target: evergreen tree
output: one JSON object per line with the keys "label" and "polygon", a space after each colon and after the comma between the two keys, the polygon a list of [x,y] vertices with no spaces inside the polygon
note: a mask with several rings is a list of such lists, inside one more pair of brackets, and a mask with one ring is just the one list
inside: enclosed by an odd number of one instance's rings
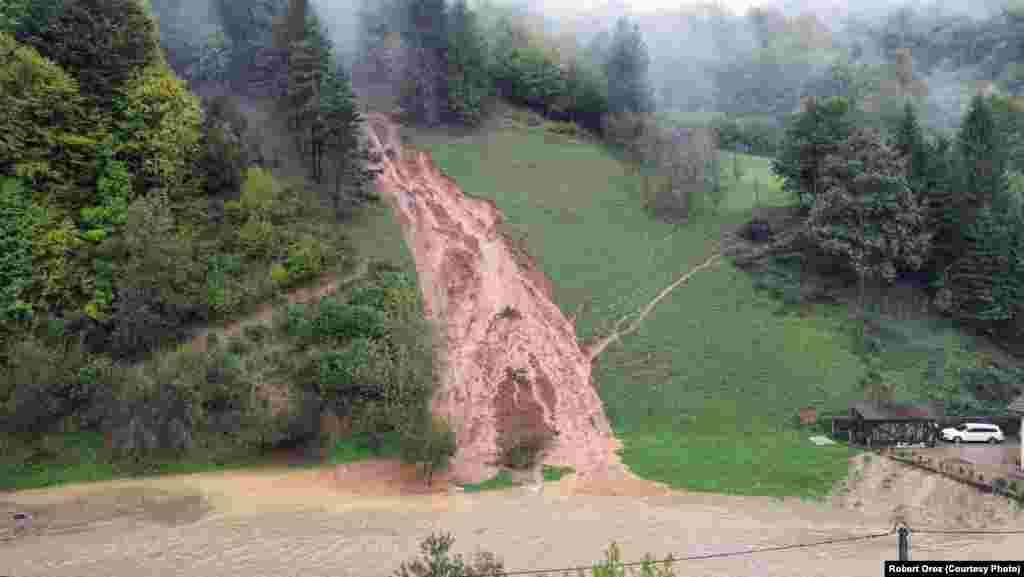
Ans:
{"label": "evergreen tree", "polygon": [[952,143],[948,137],[940,134],[931,142],[926,142],[926,179],[921,191],[929,214],[929,229],[933,231],[933,270],[940,273],[953,259],[953,243],[958,230],[958,218],[957,209],[954,203],[955,177],[955,162]]}
{"label": "evergreen tree", "polygon": [[611,113],[634,112],[649,112],[652,107],[652,98],[649,77],[649,56],[638,25],[624,18],[617,23],[605,63],[605,73],[608,85],[609,108]]}
{"label": "evergreen tree", "polygon": [[994,322],[1007,321],[1014,317],[1016,304],[1024,297],[1024,269],[1021,265],[1021,220],[1008,213],[995,211],[988,206],[978,211],[974,221],[964,232],[965,252],[944,274],[944,289],[951,313],[959,319],[989,327]]}
{"label": "evergreen tree", "polygon": [[105,108],[109,105],[115,92],[144,68],[163,60],[156,23],[141,0],[65,0],[62,11],[40,32],[26,40],[45,57],[59,64],[62,68],[78,78],[82,94]]}
{"label": "evergreen tree", "polygon": [[491,82],[486,59],[486,45],[477,21],[476,14],[469,9],[464,0],[457,0],[448,11],[447,82],[448,110],[457,121],[469,124],[476,124],[481,119],[483,101],[490,91]]}
{"label": "evergreen tree", "polygon": [[783,189],[796,197],[802,210],[809,211],[815,200],[823,191],[821,182],[826,156],[836,153],[852,132],[852,123],[848,117],[849,107],[848,101],[841,97],[833,97],[820,102],[813,98],[806,99],[803,110],[792,119],[781,144],[779,154],[772,164],[773,172],[783,180]]}
{"label": "evergreen tree", "polygon": [[412,119],[431,125],[437,125],[441,120],[442,109],[447,105],[447,66],[446,53],[448,37],[445,0],[403,0],[405,6],[400,21],[400,32],[407,49],[408,63],[402,101],[402,106]]}
{"label": "evergreen tree", "polygon": [[821,182],[822,192],[814,198],[807,223],[810,236],[821,249],[840,258],[857,273],[863,283],[867,278],[892,282],[900,270],[918,270],[928,258],[931,236],[927,228],[927,217],[924,204],[907,183],[900,153],[881,142],[879,134],[870,130],[857,130],[824,160]]}
{"label": "evergreen tree", "polygon": [[921,193],[927,182],[928,168],[928,152],[922,130],[913,104],[907,101],[904,108],[904,112],[896,127],[893,139],[893,146],[903,159],[906,169],[906,175],[908,183],[915,192]]}
{"label": "evergreen tree", "polygon": [[957,140],[957,147],[961,168],[961,179],[959,183],[962,191],[956,199],[956,205],[959,213],[961,231],[970,227],[979,211],[1005,199],[1008,186],[1006,171],[1006,151],[1002,146],[1001,137],[996,126],[990,102],[979,94],[974,97],[964,118]]}
{"label": "evergreen tree", "polygon": [[330,159],[334,170],[333,190],[330,196],[332,206],[339,218],[348,216],[355,207],[373,199],[372,186],[376,175],[366,168],[369,160],[369,154],[360,137],[363,119],[360,113],[347,75],[342,67],[337,66],[323,77],[321,88],[321,110],[326,148],[325,156]]}

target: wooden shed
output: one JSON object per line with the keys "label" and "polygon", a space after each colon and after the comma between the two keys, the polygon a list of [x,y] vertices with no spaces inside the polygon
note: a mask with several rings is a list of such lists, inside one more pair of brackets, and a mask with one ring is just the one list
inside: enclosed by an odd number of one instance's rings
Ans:
{"label": "wooden shed", "polygon": [[895,445],[901,443],[934,445],[938,439],[939,431],[938,423],[943,419],[943,408],[937,404],[927,404],[911,405],[883,402],[862,401],[853,404],[850,409],[850,417],[848,421],[849,435],[851,442],[871,447]]}

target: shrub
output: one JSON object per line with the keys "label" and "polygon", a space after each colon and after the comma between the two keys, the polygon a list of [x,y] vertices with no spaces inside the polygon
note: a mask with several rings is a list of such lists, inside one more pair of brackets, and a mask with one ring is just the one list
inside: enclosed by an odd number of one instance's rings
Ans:
{"label": "shrub", "polygon": [[382,396],[381,384],[372,372],[374,368],[374,359],[380,355],[380,345],[366,339],[355,339],[346,348],[336,351],[328,351],[321,354],[318,365],[319,369],[318,391],[325,403],[334,407],[339,414],[348,414],[353,402],[357,400],[376,400]]}
{"label": "shrub", "polygon": [[288,271],[285,266],[279,263],[276,263],[271,266],[270,273],[271,280],[277,285],[287,285],[290,279]]}
{"label": "shrub", "polygon": [[531,427],[524,418],[514,418],[506,430],[501,432],[498,439],[499,459],[500,464],[513,469],[528,469],[534,466],[542,452],[549,447],[554,438],[555,434],[544,428]]}
{"label": "shrub", "polygon": [[89,409],[98,392],[104,385],[102,377],[108,376],[101,365],[91,365],[81,345],[74,338],[58,339],[52,344],[32,339],[27,339],[13,344],[9,354],[14,364],[0,372],[0,410],[2,427],[9,432],[36,434],[50,431],[65,418]]}
{"label": "shrub", "polygon": [[285,265],[289,278],[296,280],[307,278],[321,273],[325,261],[320,242],[311,237],[306,237],[300,240],[295,241],[289,246],[288,255]]}
{"label": "shrub", "polygon": [[455,435],[445,420],[439,417],[433,417],[424,425],[419,426],[415,425],[408,426],[402,430],[400,457],[405,463],[417,463],[421,468],[421,474],[428,486],[432,484],[433,473],[446,467],[451,457],[455,454],[457,446]]}
{"label": "shrub", "polygon": [[521,313],[516,309],[510,306],[505,306],[498,314],[498,318],[503,319],[517,320],[522,318]]}
{"label": "shrub", "polygon": [[307,339],[312,338],[315,334],[313,323],[310,319],[307,313],[307,306],[300,304],[289,304],[284,311],[282,324],[286,333],[290,336],[302,339]]}
{"label": "shrub", "polygon": [[240,200],[240,207],[250,214],[269,214],[281,192],[282,187],[270,172],[260,167],[251,167],[247,170]]}
{"label": "shrub", "polygon": [[212,196],[230,196],[240,191],[246,175],[245,171],[249,161],[245,141],[247,133],[247,123],[235,104],[228,96],[221,96],[204,101],[205,115],[202,140],[203,150],[201,168],[205,175],[207,191]]}
{"label": "shrub", "polygon": [[549,122],[545,125],[547,131],[554,134],[568,136],[574,138],[581,138],[585,135],[576,123],[563,121],[559,122]]}
{"label": "shrub", "polygon": [[240,247],[247,255],[260,258],[264,258],[269,255],[273,248],[274,244],[274,227],[269,220],[253,216],[249,218],[245,224],[238,230],[238,239]]}
{"label": "shrub", "polygon": [[477,554],[475,565],[468,566],[460,555],[451,556],[450,551],[455,539],[449,534],[436,535],[432,534],[421,543],[420,548],[422,557],[407,563],[402,563],[399,569],[395,572],[393,577],[497,577],[503,574],[504,570],[503,564],[494,554],[481,552]]}
{"label": "shrub", "polygon": [[318,338],[340,340],[362,338],[379,338],[385,335],[385,317],[380,310],[366,306],[344,304],[333,298],[325,298],[320,301],[317,317],[314,322],[315,333]]}

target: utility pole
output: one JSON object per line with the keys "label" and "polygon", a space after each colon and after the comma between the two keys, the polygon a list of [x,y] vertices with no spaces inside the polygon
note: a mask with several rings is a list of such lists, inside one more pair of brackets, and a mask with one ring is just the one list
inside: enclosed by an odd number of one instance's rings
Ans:
{"label": "utility pole", "polygon": [[910,530],[905,525],[898,528],[898,560],[903,561],[910,561]]}

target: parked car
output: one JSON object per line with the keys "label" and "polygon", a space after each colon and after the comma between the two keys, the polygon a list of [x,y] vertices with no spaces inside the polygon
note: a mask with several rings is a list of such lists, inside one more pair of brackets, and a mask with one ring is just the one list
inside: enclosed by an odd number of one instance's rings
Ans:
{"label": "parked car", "polygon": [[1001,443],[1006,439],[1000,427],[991,424],[979,423],[965,423],[956,427],[946,428],[942,430],[941,435],[943,440],[956,443],[965,442],[976,442]]}

